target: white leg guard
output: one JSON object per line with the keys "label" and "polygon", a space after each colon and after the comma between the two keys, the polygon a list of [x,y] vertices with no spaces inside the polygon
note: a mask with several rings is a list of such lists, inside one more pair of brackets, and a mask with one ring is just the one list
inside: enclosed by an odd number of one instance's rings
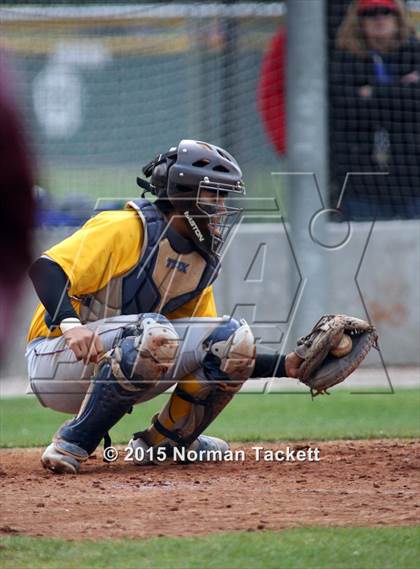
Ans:
{"label": "white leg guard", "polygon": [[153,454],[145,451],[150,448],[162,446],[171,447],[175,446],[189,448],[193,445],[205,449],[208,445],[228,451],[228,443],[200,435],[230,401],[253,371],[255,360],[255,342],[250,328],[244,321],[240,323],[232,319],[223,319],[218,327],[213,330],[203,341],[204,354],[200,373],[201,381],[191,376],[182,380],[179,384],[161,413],[153,418],[151,427],[146,431],[135,433],[130,443],[134,450],[138,448],[141,459],[136,461],[141,464],[147,463],[154,458]]}

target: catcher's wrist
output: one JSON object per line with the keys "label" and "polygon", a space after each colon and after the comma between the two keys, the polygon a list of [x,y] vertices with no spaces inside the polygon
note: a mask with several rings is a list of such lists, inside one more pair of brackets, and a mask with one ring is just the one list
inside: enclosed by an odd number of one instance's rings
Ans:
{"label": "catcher's wrist", "polygon": [[269,353],[257,353],[256,358],[254,369],[251,376],[253,378],[277,377],[278,378],[286,376],[285,365],[286,356],[277,354]]}
{"label": "catcher's wrist", "polygon": [[77,318],[73,317],[69,317],[62,320],[59,326],[61,331],[63,334],[71,329],[82,325],[81,321]]}
{"label": "catcher's wrist", "polygon": [[299,368],[303,360],[295,352],[291,352],[285,356],[284,364],[285,372],[285,377],[295,378],[299,378]]}
{"label": "catcher's wrist", "polygon": [[274,376],[279,378],[283,377],[287,377],[287,371],[286,367],[287,355],[281,355],[279,360],[275,371]]}

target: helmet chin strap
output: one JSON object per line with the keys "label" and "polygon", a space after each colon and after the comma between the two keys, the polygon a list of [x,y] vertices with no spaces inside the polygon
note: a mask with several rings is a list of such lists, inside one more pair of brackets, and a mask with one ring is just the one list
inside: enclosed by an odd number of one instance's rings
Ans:
{"label": "helmet chin strap", "polygon": [[137,185],[141,188],[143,189],[142,196],[142,198],[144,198],[146,193],[148,192],[154,194],[154,186],[147,181],[139,177],[137,177]]}
{"label": "helmet chin strap", "polygon": [[191,235],[187,226],[185,218],[181,215],[174,209],[166,214],[167,219],[172,229],[183,237],[187,239],[191,240]]}
{"label": "helmet chin strap", "polygon": [[[170,212],[166,213],[166,216],[170,225],[173,230],[184,238],[188,240],[193,244],[195,248],[203,257],[207,259],[214,256],[210,247],[202,246],[197,234],[201,230],[197,225],[195,232],[188,219],[188,210],[183,213],[174,209]],[[196,213],[191,212],[190,220],[195,223],[194,215],[196,215]]]}

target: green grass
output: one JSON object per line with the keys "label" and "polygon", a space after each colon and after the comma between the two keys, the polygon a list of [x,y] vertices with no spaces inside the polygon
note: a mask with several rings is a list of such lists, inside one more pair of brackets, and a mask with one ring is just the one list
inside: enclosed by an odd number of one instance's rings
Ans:
{"label": "green grass", "polygon": [[[343,391],[336,391],[330,396],[318,397],[313,400],[307,394],[271,394],[267,395],[239,394],[210,427],[208,433],[235,441],[318,439],[316,440],[340,439],[410,437],[420,437],[420,390],[403,390],[392,394],[353,394]],[[49,443],[51,436],[68,416],[42,407],[34,396],[0,400],[0,447],[39,446]],[[131,415],[127,415],[111,432],[113,443],[125,443],[135,431],[141,430],[147,426],[152,415],[159,410],[168,396],[164,395],[136,407]]]}
{"label": "green grass", "polygon": [[1,569],[96,569],[108,567],[115,569],[184,568],[201,568],[283,569],[417,569],[420,555],[420,533],[418,527],[388,527],[384,528],[315,528],[295,529],[279,532],[232,533],[190,538],[156,538],[144,540],[103,540],[95,542],[69,542],[44,538],[12,537],[3,539],[3,547],[0,551]]}
{"label": "green grass", "polygon": [[[44,170],[39,180],[39,185],[47,189],[50,194],[57,198],[63,198],[71,194],[80,194],[94,200],[98,198],[135,198],[140,196],[141,191],[136,182],[136,177],[141,175],[141,160],[138,165],[110,166],[104,166],[97,168],[83,166],[69,167],[56,166]],[[284,213],[285,207],[285,177],[277,175],[271,175],[272,170],[278,171],[282,169],[277,165],[277,167],[266,167],[248,172],[245,178],[247,189],[247,196],[252,198],[263,197],[267,198],[277,196],[280,206]],[[247,203],[246,209],[251,211],[253,207],[272,210],[273,204]],[[268,212],[269,221],[273,221]],[[251,221],[257,221],[254,217]]]}
{"label": "green grass", "polygon": [[71,168],[59,167],[55,167],[44,171],[40,181],[40,185],[46,188],[53,195],[57,197],[63,197],[69,194],[82,194],[91,198],[104,197],[135,197],[140,195],[140,189],[136,184],[136,177],[141,174],[141,168],[139,163],[139,166],[109,167],[93,168],[80,166]]}

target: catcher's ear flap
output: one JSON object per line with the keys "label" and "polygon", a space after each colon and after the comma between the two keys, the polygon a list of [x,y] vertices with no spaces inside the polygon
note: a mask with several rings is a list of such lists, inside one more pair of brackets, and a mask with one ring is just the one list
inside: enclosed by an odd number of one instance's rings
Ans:
{"label": "catcher's ear flap", "polygon": [[142,195],[143,198],[146,192],[150,192],[155,195],[159,195],[161,191],[166,189],[168,164],[167,163],[168,158],[166,154],[160,154],[142,168],[142,170],[146,178],[151,177],[151,183],[137,176],[137,185],[141,187],[144,191]]}
{"label": "catcher's ear flap", "polygon": [[160,163],[154,167],[151,179],[151,184],[159,190],[165,190],[167,185],[168,168],[168,164],[165,159],[165,162]]}
{"label": "catcher's ear flap", "polygon": [[[163,154],[158,155],[142,168],[143,173],[147,178],[151,176],[159,165],[165,165],[167,169],[176,161],[177,155],[176,149],[174,148],[168,152]],[[167,174],[167,172],[164,173]]]}
{"label": "catcher's ear flap", "polygon": [[146,191],[150,191],[159,197],[166,195],[166,192],[169,168],[176,162],[177,156],[176,148],[172,148],[168,153],[158,155],[152,160],[144,166],[142,170],[146,178],[151,177],[151,184],[140,178],[137,179],[137,184]]}
{"label": "catcher's ear flap", "polygon": [[166,154],[159,154],[142,168],[143,173],[147,178],[151,176],[156,166],[166,160]]}
{"label": "catcher's ear flap", "polygon": [[155,160],[157,159],[153,159],[142,168],[143,173],[146,177],[150,177],[153,171],[154,166],[155,164]]}

